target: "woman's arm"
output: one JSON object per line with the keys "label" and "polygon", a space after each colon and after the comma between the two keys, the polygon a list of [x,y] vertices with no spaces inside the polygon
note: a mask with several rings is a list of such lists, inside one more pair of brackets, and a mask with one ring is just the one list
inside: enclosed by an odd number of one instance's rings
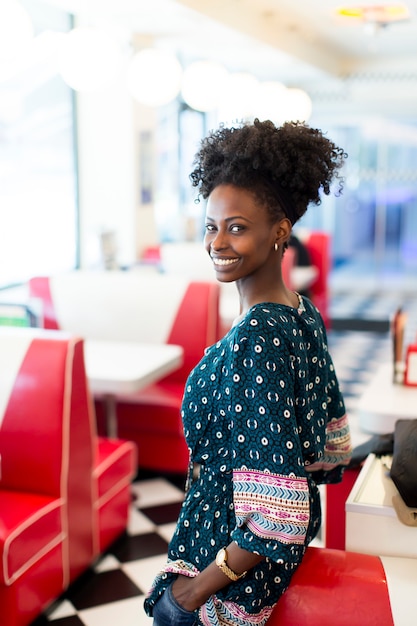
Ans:
{"label": "woman's arm", "polygon": [[[192,611],[203,605],[209,597],[232,582],[230,578],[222,571],[214,560],[210,565],[203,570],[198,576],[191,578],[184,576],[179,576],[174,583],[172,588],[173,594],[178,603],[186,610]],[[265,558],[260,555],[241,549],[234,541],[226,547],[227,553],[227,565],[232,571],[238,575],[249,570]]]}

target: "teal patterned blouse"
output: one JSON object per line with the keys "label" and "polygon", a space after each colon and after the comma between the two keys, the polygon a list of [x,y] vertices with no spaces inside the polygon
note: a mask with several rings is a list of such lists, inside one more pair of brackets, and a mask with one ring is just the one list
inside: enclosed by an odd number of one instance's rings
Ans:
{"label": "teal patterned blouse", "polygon": [[200,467],[186,495],[173,538],[169,546],[168,561],[163,571],[157,576],[145,602],[145,610],[150,616],[156,602],[177,574],[195,576],[213,561],[218,550],[234,540],[241,548],[267,557],[242,577],[211,597],[196,613],[196,624],[253,626],[266,624],[274,606],[289,584],[292,575],[302,559],[307,545],[317,534],[321,521],[320,500],[317,483],[339,482],[350,455],[350,437],[344,404],[331,358],[328,351],[325,327],[317,310],[308,299],[299,297],[299,309],[272,303],[257,304],[217,343],[206,350],[205,355],[189,376],[185,389],[182,407],[184,430],[192,464]]}

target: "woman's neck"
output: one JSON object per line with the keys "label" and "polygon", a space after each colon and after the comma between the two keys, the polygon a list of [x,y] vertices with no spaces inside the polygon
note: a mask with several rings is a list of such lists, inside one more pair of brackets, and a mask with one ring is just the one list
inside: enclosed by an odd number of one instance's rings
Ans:
{"label": "woman's neck", "polygon": [[294,292],[287,288],[285,284],[281,281],[277,281],[277,283],[265,289],[255,285],[249,289],[247,284],[242,284],[242,281],[238,281],[236,284],[238,290],[240,302],[240,313],[243,314],[247,312],[253,305],[265,302],[272,302],[297,308],[299,303],[298,295]]}

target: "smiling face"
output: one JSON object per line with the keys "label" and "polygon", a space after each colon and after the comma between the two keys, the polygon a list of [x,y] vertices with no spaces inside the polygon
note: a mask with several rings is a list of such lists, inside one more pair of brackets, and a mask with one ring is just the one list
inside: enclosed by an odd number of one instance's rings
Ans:
{"label": "smiling face", "polygon": [[222,282],[231,282],[250,277],[260,279],[269,275],[276,280],[280,257],[274,249],[274,243],[282,244],[289,235],[280,225],[289,221],[285,219],[273,223],[265,207],[258,202],[255,195],[247,190],[229,184],[216,186],[208,198],[206,217],[205,246],[213,261],[217,279]]}

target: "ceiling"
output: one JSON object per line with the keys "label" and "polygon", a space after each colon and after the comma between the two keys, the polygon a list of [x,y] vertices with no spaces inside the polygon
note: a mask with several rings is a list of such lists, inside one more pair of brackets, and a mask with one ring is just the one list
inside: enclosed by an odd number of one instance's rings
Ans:
{"label": "ceiling", "polygon": [[[262,80],[280,80],[288,85],[305,88],[324,113],[337,107],[342,111],[348,106],[351,114],[365,109],[377,113],[388,113],[417,119],[417,0],[408,0],[409,19],[384,26],[377,23],[363,23],[353,19],[343,22],[336,17],[335,11],[340,5],[339,0],[322,0],[314,2],[308,0],[25,0],[55,6],[74,14],[76,23],[98,25],[112,30],[119,38],[140,46],[149,43],[174,50],[183,63],[205,58],[221,61],[231,71],[250,71]],[[383,0],[372,2],[364,0],[361,5],[387,4]],[[353,0],[346,0],[346,6],[358,6]]]}
{"label": "ceiling", "polygon": [[[308,0],[210,0],[42,0],[47,4],[58,6],[86,19],[102,21],[112,20],[113,24],[147,34],[152,33],[180,46],[206,47],[208,41],[213,55],[217,47],[228,55],[233,44],[251,40],[253,49],[257,45],[266,46],[333,75],[341,76],[362,71],[380,71],[384,68],[400,72],[405,67],[417,68],[417,0],[407,0],[410,19],[383,27],[373,23],[364,24],[354,19],[342,21],[336,15],[336,10],[342,3],[338,0],[322,0],[313,3]],[[381,6],[388,2],[368,1],[358,2],[347,0],[345,6]],[[241,48],[245,60],[248,54]],[[229,37],[231,46],[226,43]],[[245,36],[239,38],[236,33]]]}
{"label": "ceiling", "polygon": [[[338,0],[323,0],[313,3],[309,0],[231,0],[225,3],[220,0],[179,0],[179,3],[202,13],[277,49],[333,75],[344,76],[359,72],[381,71],[392,65],[393,71],[400,71],[411,64],[417,69],[417,0],[409,0],[407,4],[410,16],[408,20],[389,24],[385,27],[373,20],[364,22],[352,18],[343,20],[335,13],[342,3]],[[380,2],[348,2],[344,5],[352,7],[360,5],[370,6],[385,4]]]}

